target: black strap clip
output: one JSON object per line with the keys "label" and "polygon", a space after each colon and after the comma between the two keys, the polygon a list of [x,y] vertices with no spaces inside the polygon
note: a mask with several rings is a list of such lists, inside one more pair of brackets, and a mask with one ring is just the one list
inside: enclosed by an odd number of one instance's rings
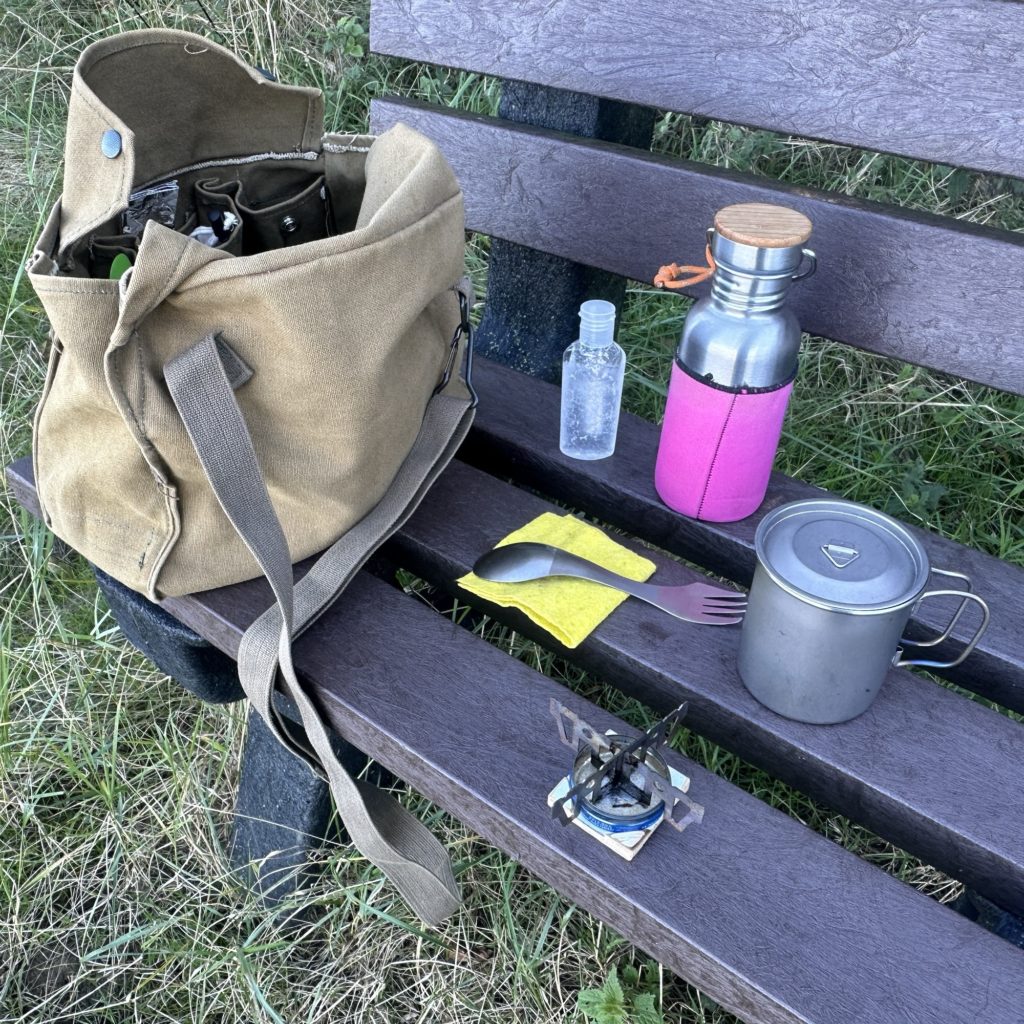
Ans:
{"label": "black strap clip", "polygon": [[444,390],[450,382],[454,368],[460,344],[463,338],[467,338],[465,362],[464,379],[471,396],[472,407],[475,408],[478,403],[478,396],[472,384],[472,364],[473,358],[472,327],[469,314],[469,294],[461,288],[456,288],[458,298],[460,314],[460,321],[453,334],[447,359],[441,379],[434,391],[435,395]]}

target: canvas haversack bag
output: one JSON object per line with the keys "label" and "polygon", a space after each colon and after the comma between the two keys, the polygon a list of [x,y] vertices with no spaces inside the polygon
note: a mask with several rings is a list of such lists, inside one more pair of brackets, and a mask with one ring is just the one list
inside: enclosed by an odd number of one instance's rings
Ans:
{"label": "canvas haversack bag", "polygon": [[[267,575],[276,599],[240,642],[239,675],[247,694],[279,739],[327,777],[353,843],[390,878],[425,922],[438,923],[458,906],[459,896],[446,853],[425,827],[387,795],[346,773],[331,750],[328,731],[294,675],[290,642],[328,607],[376,547],[404,522],[462,441],[471,423],[475,398],[460,368],[470,358],[462,196],[451,169],[432,142],[401,124],[380,136],[322,135],[323,104],[319,90],[280,85],[203,37],[170,30],[145,30],[107,38],[87,47],[76,66],[69,106],[63,192],[29,261],[28,274],[52,324],[53,346],[34,429],[33,460],[40,505],[52,530],[101,569],[154,601]],[[271,700],[277,678],[299,709],[307,741],[297,741]],[[293,588],[292,563],[327,549]]]}

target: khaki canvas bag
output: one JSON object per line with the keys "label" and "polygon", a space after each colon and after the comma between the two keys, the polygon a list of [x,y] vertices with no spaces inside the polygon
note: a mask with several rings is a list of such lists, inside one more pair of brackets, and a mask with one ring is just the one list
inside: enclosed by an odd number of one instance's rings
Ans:
{"label": "khaki canvas bag", "polygon": [[[458,892],[445,851],[424,827],[387,795],[347,775],[332,752],[327,730],[296,678],[290,642],[328,607],[376,547],[405,521],[468,432],[476,402],[468,382],[468,288],[462,278],[464,237],[462,195],[450,168],[433,143],[401,124],[381,136],[323,135],[320,91],[280,85],[203,37],[164,29],[116,35],[87,47],[76,66],[69,106],[63,191],[29,262],[28,273],[52,324],[53,342],[46,383],[35,421],[33,459],[40,504],[53,531],[104,571],[154,601],[266,575],[277,600],[244,635],[238,659],[241,684],[278,737],[326,776],[355,846],[392,879],[421,918],[436,924],[458,906]],[[272,700],[277,677],[299,708],[308,743],[293,739]],[[293,588],[292,563],[326,549],[311,570]]]}

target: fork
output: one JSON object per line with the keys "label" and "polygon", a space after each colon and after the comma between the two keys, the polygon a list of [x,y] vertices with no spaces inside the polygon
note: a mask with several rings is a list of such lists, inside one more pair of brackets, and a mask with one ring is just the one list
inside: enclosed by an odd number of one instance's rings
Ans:
{"label": "fork", "polygon": [[473,568],[475,575],[493,582],[516,583],[560,576],[585,579],[626,593],[650,604],[675,617],[689,622],[713,625],[727,625],[741,622],[747,603],[746,594],[700,582],[679,586],[663,586],[641,583],[616,574],[595,563],[554,546],[532,542],[518,542],[495,548],[478,559]]}

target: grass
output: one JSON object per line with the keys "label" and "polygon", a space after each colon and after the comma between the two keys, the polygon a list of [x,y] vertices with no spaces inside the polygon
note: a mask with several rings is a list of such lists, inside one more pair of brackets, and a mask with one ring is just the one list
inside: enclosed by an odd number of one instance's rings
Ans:
{"label": "grass", "polygon": [[[331,847],[323,855],[327,880],[296,896],[292,909],[321,913],[317,926],[281,927],[225,874],[222,845],[230,820],[244,718],[241,708],[203,706],[168,681],[122,639],[82,560],[68,553],[4,495],[0,684],[0,1021],[176,1022],[305,1021],[575,1021],[579,990],[600,985],[613,967],[656,980],[657,1001],[666,1019],[694,1024],[726,1024],[734,1019],[678,979],[645,962],[629,945],[418,797],[404,798],[443,835],[464,874],[467,912],[438,936],[421,933],[391,891],[349,847]],[[225,42],[287,81],[317,84],[326,91],[328,128],[363,127],[370,97],[391,91],[488,113],[497,105],[495,81],[366,55],[365,6],[316,0],[92,3],[12,0],[0,18],[0,280],[3,290],[0,456],[5,464],[26,452],[45,359],[47,325],[20,268],[58,191],[67,87],[77,53],[85,43],[113,31],[162,24],[209,32],[208,10]],[[784,470],[1023,564],[1024,404],[1022,400],[809,338],[780,457]],[[793,182],[1017,230],[1024,229],[1022,183],[670,114],[658,121],[656,149]],[[907,882],[944,901],[958,893],[957,883],[695,735],[684,735],[680,745],[696,760]],[[634,283],[624,312],[622,338],[630,357],[626,404],[654,420],[662,413],[666,371],[687,305]],[[479,626],[488,639],[639,725],[650,721],[645,709],[494,623]],[[484,285],[487,240],[477,238],[470,259]]]}

